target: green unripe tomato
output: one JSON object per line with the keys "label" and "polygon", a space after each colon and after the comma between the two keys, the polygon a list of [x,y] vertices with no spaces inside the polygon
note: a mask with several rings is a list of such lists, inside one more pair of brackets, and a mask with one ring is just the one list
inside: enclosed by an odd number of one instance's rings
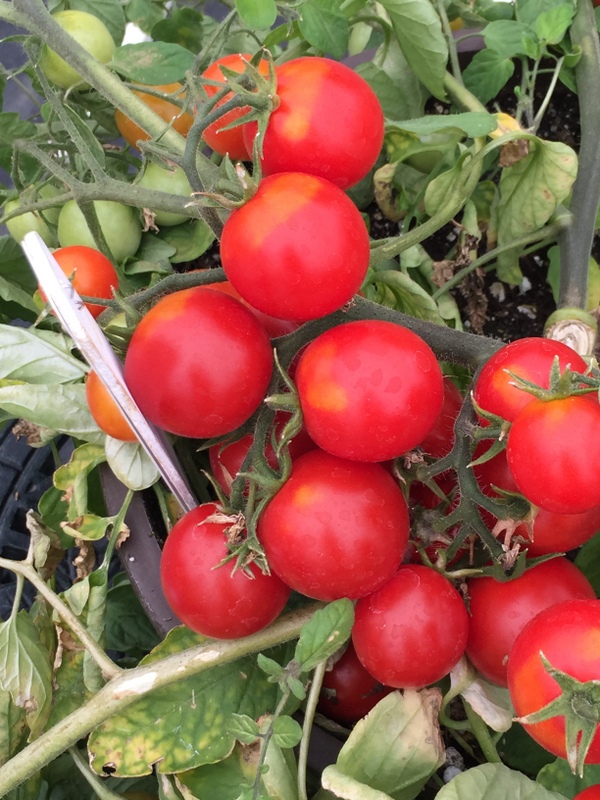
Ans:
{"label": "green unripe tomato", "polygon": [[[186,176],[181,168],[175,165],[171,167],[162,167],[157,164],[149,162],[145,167],[142,177],[137,181],[138,185],[148,189],[156,190],[187,197],[191,195],[192,189]],[[172,226],[180,224],[191,218],[187,215],[152,209],[157,226]]]}
{"label": "green unripe tomato", "polygon": [[[142,230],[140,218],[137,209],[112,201],[105,201],[99,200],[94,202],[95,209],[102,232],[115,260],[120,263],[135,253],[140,245]],[[75,200],[69,200],[63,207],[60,213],[58,221],[58,239],[61,246],[82,245],[99,249],[88,226],[84,216]]]}
{"label": "green unripe tomato", "polygon": [[[52,15],[56,22],[68,33],[91,55],[100,62],[104,64],[110,61],[114,54],[116,47],[115,43],[110,33],[102,21],[94,15],[83,11],[73,10],[64,10]],[[61,88],[68,89],[81,81],[80,74],[55,52],[44,44],[40,61],[40,67],[48,81]]]}
{"label": "green unripe tomato", "polygon": [[[56,231],[46,223],[56,226],[60,211],[59,207],[37,211],[27,212],[6,222],[6,226],[10,234],[16,241],[20,242],[26,234],[32,231],[37,232],[49,247],[55,247],[58,242]],[[48,199],[61,193],[59,189],[50,183],[41,187],[35,196],[33,190],[27,190],[19,197],[8,201],[3,208],[6,215],[10,214],[27,202],[32,202],[37,199]]]}

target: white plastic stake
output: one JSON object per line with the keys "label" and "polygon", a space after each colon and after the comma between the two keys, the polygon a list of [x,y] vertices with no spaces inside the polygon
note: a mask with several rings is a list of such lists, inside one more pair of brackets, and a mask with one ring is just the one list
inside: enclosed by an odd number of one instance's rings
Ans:
{"label": "white plastic stake", "polygon": [[184,510],[188,511],[197,506],[197,502],[192,493],[165,433],[147,421],[137,406],[124,381],[122,366],[104,334],[37,232],[29,232],[23,239],[21,246],[51,307],[63,326],[122,412],[142,445],[156,466],[164,480]]}

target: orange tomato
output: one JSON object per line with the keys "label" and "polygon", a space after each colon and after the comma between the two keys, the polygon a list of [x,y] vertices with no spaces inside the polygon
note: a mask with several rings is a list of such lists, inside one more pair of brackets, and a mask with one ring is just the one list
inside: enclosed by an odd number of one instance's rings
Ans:
{"label": "orange tomato", "polygon": [[[187,112],[183,112],[181,108],[164,97],[157,97],[144,91],[145,88],[160,92],[166,95],[183,96],[178,94],[182,88],[182,84],[177,82],[172,84],[147,86],[134,91],[135,95],[141,99],[146,105],[182,135],[186,136],[194,120],[193,116]],[[121,111],[118,108],[115,112],[115,121],[120,132],[129,145],[137,147],[137,141],[146,141],[150,139],[150,135],[141,128]]]}
{"label": "orange tomato", "polygon": [[135,434],[110,394],[95,372],[90,371],[85,385],[86,389],[86,399],[92,415],[99,428],[107,434],[116,439],[128,442],[138,441]]}

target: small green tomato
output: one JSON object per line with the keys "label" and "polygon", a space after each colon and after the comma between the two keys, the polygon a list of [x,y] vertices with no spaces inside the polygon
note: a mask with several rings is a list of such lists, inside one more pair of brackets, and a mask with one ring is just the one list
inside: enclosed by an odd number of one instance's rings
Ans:
{"label": "small green tomato", "polygon": [[[186,176],[182,169],[175,165],[168,167],[163,167],[157,164],[149,162],[146,166],[142,176],[137,182],[139,186],[149,189],[161,191],[188,198],[192,193],[192,189]],[[172,226],[180,224],[191,218],[187,215],[153,209],[157,226]]]}
{"label": "small green tomato", "polygon": [[[97,200],[94,204],[100,227],[115,260],[120,263],[135,253],[140,245],[142,229],[139,213],[136,209],[117,202]],[[94,239],[83,214],[75,200],[70,200],[63,207],[58,218],[58,237],[61,247],[76,245],[83,245],[97,249],[97,244]]]}

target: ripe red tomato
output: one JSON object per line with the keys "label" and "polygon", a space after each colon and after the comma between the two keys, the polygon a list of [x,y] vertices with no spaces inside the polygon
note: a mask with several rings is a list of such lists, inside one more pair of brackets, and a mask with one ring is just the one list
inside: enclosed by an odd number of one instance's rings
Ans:
{"label": "ripe red tomato", "polygon": [[221,257],[224,270],[232,285],[250,305],[271,316],[288,320],[305,321],[329,314],[349,302],[360,287],[368,267],[370,249],[367,229],[355,205],[341,190],[324,179],[300,173],[286,173],[263,179],[254,197],[230,215],[225,223],[221,240]]}
{"label": "ripe red tomato", "polygon": [[[578,514],[558,514],[539,508],[530,526],[523,524],[518,526],[514,533],[525,540],[522,546],[527,549],[528,557],[535,557],[552,553],[566,552],[580,546],[593,537],[600,528],[600,506],[596,506],[589,510]],[[476,465],[473,469],[482,492],[491,497],[499,496],[494,487],[510,492],[519,492],[518,488],[507,463],[506,451],[502,451],[495,456],[482,464]],[[481,512],[491,530],[497,520],[486,511]],[[487,446],[479,446],[475,453],[476,458],[484,452]]]}
{"label": "ripe red tomato", "polygon": [[454,426],[463,402],[463,396],[452,379],[446,376],[443,380],[443,403],[441,411],[432,428],[419,445],[425,453],[439,459],[447,455],[452,449],[455,439]]}
{"label": "ripe red tomato", "polygon": [[347,597],[353,599],[367,594],[387,581],[401,561],[408,541],[409,525],[408,510],[401,491],[390,474],[380,465],[346,461],[319,450],[312,450],[294,461],[290,478],[268,504],[259,520],[258,535],[271,569],[295,590],[309,597],[327,601]]}
{"label": "ripe red tomato", "polygon": [[[97,250],[86,246],[73,245],[55,250],[53,256],[63,272],[71,281],[74,288],[80,296],[113,299],[113,290],[117,291],[119,284],[119,278],[114,266],[108,258]],[[84,303],[95,319],[105,310],[105,306],[88,303]],[[42,298],[46,303],[46,297],[40,288]]]}
{"label": "ripe red tomato", "polygon": [[297,322],[275,318],[263,313],[246,302],[231,284],[228,280],[207,284],[204,287],[215,289],[231,296],[244,304],[256,317],[262,325],[270,338],[276,338],[280,336],[286,335],[298,329],[299,325]]}
{"label": "ripe red tomato", "polygon": [[[231,160],[251,160],[251,153],[244,144],[243,125],[227,130],[223,130],[224,127],[239,119],[248,112],[249,107],[242,107],[228,112],[216,122],[206,128],[203,134],[204,140],[212,150],[222,155],[228,154]],[[251,54],[230,54],[222,57],[211,64],[204,72],[202,77],[221,82],[226,81],[221,66],[242,74],[251,58]],[[261,59],[258,68],[261,75],[267,76],[269,69],[267,61]],[[219,90],[217,86],[204,85],[204,90],[209,98],[215,95]],[[233,93],[229,93],[218,103],[217,107],[222,105],[233,97]]]}
{"label": "ripe red tomato", "polygon": [[344,458],[360,461],[382,461],[394,458],[419,445],[431,430],[441,412],[444,393],[442,373],[432,349],[419,337],[408,329],[388,321],[360,320],[339,325],[323,333],[310,343],[301,356],[296,373],[296,382],[305,425],[310,436],[322,449]]}
{"label": "ripe red tomato", "polygon": [[92,416],[100,429],[110,436],[123,441],[132,442],[137,441],[137,437],[110,394],[95,372],[90,371],[85,384],[86,392],[86,399]]}
{"label": "ripe red tomato", "polygon": [[232,564],[216,567],[228,555],[227,530],[231,523],[212,519],[213,515],[225,513],[217,503],[206,503],[192,510],[179,520],[168,535],[162,554],[160,569],[162,586],[169,605],[182,622],[197,633],[216,638],[239,638],[257,632],[269,624],[281,613],[290,595],[290,590],[277,576],[264,574],[254,565],[250,566],[253,578],[238,570],[232,574]]}
{"label": "ripe red tomato", "polygon": [[600,504],[600,484],[596,467],[600,461],[600,406],[596,396],[584,395],[546,401],[536,399],[528,404],[517,416],[510,429],[506,451],[508,464],[520,492],[532,503],[548,511],[560,514],[576,514],[585,512]]}
{"label": "ripe red tomato", "polygon": [[471,579],[468,583],[470,617],[468,642],[466,652],[473,665],[488,679],[502,686],[507,686],[507,665],[509,654],[517,636],[527,622],[542,610],[564,600],[583,599],[595,599],[594,589],[582,572],[564,557],[558,557],[529,568],[518,578],[502,582],[488,576]]}
{"label": "ripe red tomato", "polygon": [[[231,486],[239,471],[254,441],[254,435],[247,434],[238,440],[224,445],[214,445],[208,449],[209,459],[213,476],[225,494],[230,495]],[[289,454],[292,461],[315,447],[314,443],[303,428],[289,443]],[[289,419],[289,414],[281,412],[276,417],[274,432],[276,439],[280,441],[282,432]],[[267,461],[273,469],[278,470],[278,462],[275,451],[270,441],[265,450]]]}
{"label": "ripe red tomato", "polygon": [[509,375],[508,371],[543,388],[548,388],[551,368],[555,357],[558,355],[561,373],[569,364],[574,371],[585,372],[587,366],[584,360],[571,348],[560,342],[540,337],[530,337],[515,341],[504,346],[493,355],[482,368],[474,388],[474,399],[481,408],[506,420],[512,422],[520,411],[536,397],[512,384],[515,380]]}
{"label": "ripe red tomato", "polygon": [[331,670],[326,672],[323,681],[317,710],[330,719],[342,724],[353,724],[366,715],[379,701],[393,690],[391,687],[385,687],[369,674],[359,660],[353,647],[351,641],[342,656],[336,661]]}
{"label": "ripe red tomato", "polygon": [[[322,177],[345,189],[361,180],[372,168],[380,153],[384,134],[384,118],[378,99],[365,80],[347,66],[330,59],[315,57],[303,57],[283,63],[276,71],[279,106],[271,115],[263,143],[262,171],[266,175],[282,172],[304,172]],[[252,152],[252,143],[257,130],[257,123],[248,123],[244,132],[248,152]]]}
{"label": "ripe red tomato", "polygon": [[[176,82],[171,84],[161,85],[142,86],[132,92],[153,111],[182,136],[186,136],[193,123],[194,119],[192,115],[183,111],[179,106],[169,101],[168,95],[181,99],[186,96],[181,83]],[[115,122],[122,136],[129,145],[137,148],[139,141],[146,141],[150,140],[150,135],[129,118],[118,108],[115,112]],[[148,89],[161,93],[166,96],[160,97],[146,93],[143,89]]]}
{"label": "ripe red tomato", "polygon": [[464,652],[468,634],[468,614],[460,594],[443,575],[423,565],[403,564],[391,578],[380,588],[356,603],[352,640],[358,657],[368,671],[383,684],[398,688],[421,688],[442,679],[456,664]]}
{"label": "ripe red tomato", "polygon": [[[600,680],[600,600],[571,600],[556,604],[536,615],[523,629],[516,639],[509,656],[508,667],[508,687],[516,715],[521,717],[539,710],[558,697],[561,692],[559,685],[547,672],[540,657],[541,652],[553,667],[583,682]],[[538,743],[556,756],[566,758],[564,716],[556,716],[546,721],[524,725],[525,729]],[[600,730],[598,725],[584,763],[600,763]]]}
{"label": "ripe red tomato", "polygon": [[596,784],[591,786],[590,786],[578,793],[572,800],[600,800],[600,784]]}
{"label": "ripe red tomato", "polygon": [[264,397],[272,373],[272,353],[269,339],[260,324],[245,306],[223,293],[201,287],[176,292],[163,297],[143,318],[134,332],[125,359],[125,380],[142,413],[156,425],[178,435],[194,438],[204,438],[221,436],[236,429],[252,415]]}

